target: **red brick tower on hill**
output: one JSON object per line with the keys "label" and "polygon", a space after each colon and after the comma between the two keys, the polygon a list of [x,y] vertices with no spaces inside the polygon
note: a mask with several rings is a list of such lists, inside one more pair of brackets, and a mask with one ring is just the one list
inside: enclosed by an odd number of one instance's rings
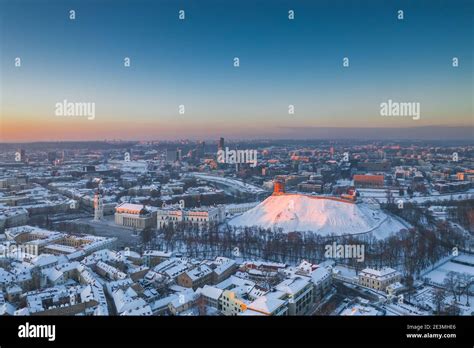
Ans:
{"label": "red brick tower on hill", "polygon": [[273,195],[281,195],[285,194],[285,184],[283,180],[274,180],[274,188]]}

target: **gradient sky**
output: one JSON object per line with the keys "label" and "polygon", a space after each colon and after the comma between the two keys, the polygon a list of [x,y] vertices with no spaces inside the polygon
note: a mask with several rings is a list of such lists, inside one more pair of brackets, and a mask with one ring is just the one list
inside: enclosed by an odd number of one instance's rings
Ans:
{"label": "gradient sky", "polygon": [[[326,127],[410,128],[424,126],[450,126],[474,129],[473,102],[473,30],[474,2],[470,0],[368,0],[362,1],[340,0],[241,1],[193,0],[127,0],[0,0],[0,24],[1,104],[0,141],[136,139],[216,138],[220,135],[237,138],[300,136],[311,137],[311,130]],[[421,103],[421,119],[380,117],[380,103],[389,100]],[[96,103],[96,119],[88,120],[84,117],[57,117],[54,113],[56,103],[63,100]],[[342,57],[350,57],[350,68],[342,68]],[[22,68],[14,68],[14,57],[22,57]],[[76,9],[76,21],[69,21],[69,9]],[[123,68],[123,58],[131,57],[131,68]],[[459,58],[460,66],[454,69],[450,63],[454,56]],[[241,68],[233,68],[233,57],[240,57]],[[296,115],[288,115],[288,104],[295,104]],[[404,9],[406,19],[398,21],[396,12]],[[178,20],[179,9],[186,10],[186,20]],[[295,10],[295,21],[288,20],[288,9]],[[180,103],[187,107],[184,116],[177,113]]]}

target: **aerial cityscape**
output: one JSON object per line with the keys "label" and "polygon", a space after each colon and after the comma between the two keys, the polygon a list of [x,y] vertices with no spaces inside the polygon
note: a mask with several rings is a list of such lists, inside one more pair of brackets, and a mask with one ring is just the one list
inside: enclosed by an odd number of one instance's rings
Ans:
{"label": "aerial cityscape", "polygon": [[0,257],[1,313],[11,315],[265,315],[472,315],[474,263],[472,234],[474,230],[474,146],[420,142],[290,141],[251,141],[231,142],[221,138],[212,142],[183,140],[175,142],[77,142],[23,144],[18,149],[12,144],[2,144],[0,191],[1,259]]}
{"label": "aerial cityscape", "polygon": [[381,316],[474,316],[474,149],[472,1],[363,1],[358,7],[342,1],[249,1],[133,1],[24,1],[3,0],[0,5],[0,104],[0,316]]}

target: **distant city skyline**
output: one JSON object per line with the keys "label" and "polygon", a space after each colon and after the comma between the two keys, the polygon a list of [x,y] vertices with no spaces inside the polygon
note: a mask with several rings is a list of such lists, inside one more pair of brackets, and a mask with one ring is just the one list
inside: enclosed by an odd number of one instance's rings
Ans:
{"label": "distant city skyline", "polygon": [[272,136],[261,136],[258,134],[254,136],[250,133],[246,135],[226,135],[222,133],[215,133],[214,135],[204,134],[201,138],[195,133],[189,136],[183,136],[177,135],[174,137],[169,135],[161,137],[151,135],[147,137],[138,138],[131,135],[123,138],[115,137],[94,138],[86,139],[76,138],[78,139],[21,139],[9,141],[0,139],[0,144],[7,144],[65,142],[101,142],[105,141],[130,142],[146,142],[150,141],[165,142],[179,142],[183,140],[188,140],[194,142],[202,141],[218,143],[220,137],[224,136],[226,140],[234,142],[269,141],[319,141],[348,141],[352,140],[357,141],[367,140],[372,141],[404,142],[409,141],[426,141],[431,142],[448,141],[451,143],[464,143],[474,138],[474,131],[472,127],[431,127],[406,128],[346,128],[342,127],[338,128],[331,128],[319,127],[302,129],[298,128],[294,129],[290,128],[285,129]]}
{"label": "distant city skyline", "polygon": [[[118,1],[6,1],[1,2],[2,29],[0,35],[1,97],[0,142],[69,141],[114,139],[133,140],[216,139],[222,136],[229,139],[271,138],[276,139],[346,138],[397,139],[474,139],[472,1],[461,0],[449,2],[417,1],[365,1],[355,6],[339,0],[329,2],[281,1],[244,1],[229,3],[212,0],[175,2],[171,1]],[[380,104],[390,99],[399,102],[418,102],[421,109],[421,118],[380,116]],[[55,116],[55,104],[63,101],[95,103],[95,118]],[[131,67],[123,67],[124,57],[131,57]],[[185,10],[185,20],[178,20],[178,10]],[[288,10],[295,10],[295,20],[288,20]],[[234,56],[240,58],[240,68],[233,67]],[[76,20],[69,20],[70,9],[76,10]],[[452,67],[453,56],[459,58],[459,67]],[[404,20],[398,20],[396,12],[404,10]],[[288,105],[295,105],[295,114],[288,114]],[[349,58],[349,67],[342,66],[344,56]],[[185,105],[185,114],[179,114],[178,106]],[[21,67],[15,67],[16,57],[21,57]]]}

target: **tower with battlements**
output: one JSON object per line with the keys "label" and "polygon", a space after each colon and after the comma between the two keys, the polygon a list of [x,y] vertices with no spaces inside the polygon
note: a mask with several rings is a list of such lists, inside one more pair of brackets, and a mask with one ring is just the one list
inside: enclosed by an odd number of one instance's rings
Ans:
{"label": "tower with battlements", "polygon": [[274,181],[274,188],[273,195],[281,195],[285,194],[285,184],[283,180],[277,180],[279,179],[275,180]]}

